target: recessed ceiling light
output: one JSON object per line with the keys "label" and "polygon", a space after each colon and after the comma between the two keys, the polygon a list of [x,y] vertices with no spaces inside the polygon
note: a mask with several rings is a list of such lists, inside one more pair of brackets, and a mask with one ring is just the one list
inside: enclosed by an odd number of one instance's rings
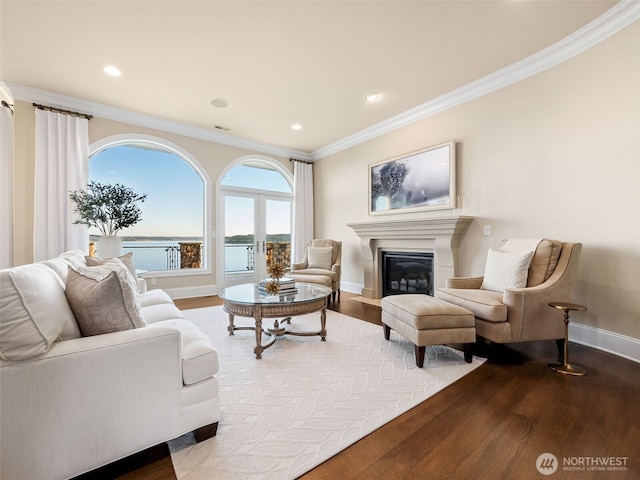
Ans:
{"label": "recessed ceiling light", "polygon": [[104,68],[104,72],[111,76],[118,77],[122,76],[121,72],[117,67],[113,66],[107,66],[105,67]]}
{"label": "recessed ceiling light", "polygon": [[229,103],[229,102],[221,98],[215,98],[210,101],[211,105],[217,108],[224,108],[228,107]]}
{"label": "recessed ceiling light", "polygon": [[372,103],[378,101],[380,97],[380,94],[376,92],[369,92],[371,93],[367,93],[365,96],[366,101]]}
{"label": "recessed ceiling light", "polygon": [[294,124],[290,127],[294,130],[301,130],[302,128],[302,126],[301,125],[296,123],[297,124]]}

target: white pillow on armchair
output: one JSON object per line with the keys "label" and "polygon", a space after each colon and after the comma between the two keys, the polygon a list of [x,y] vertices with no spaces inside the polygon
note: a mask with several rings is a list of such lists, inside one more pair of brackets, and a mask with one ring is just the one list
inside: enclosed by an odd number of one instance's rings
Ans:
{"label": "white pillow on armchair", "polygon": [[485,272],[481,288],[487,290],[502,292],[506,289],[513,288],[523,288],[527,286],[528,271],[534,252],[506,252],[489,249],[485,268]]}

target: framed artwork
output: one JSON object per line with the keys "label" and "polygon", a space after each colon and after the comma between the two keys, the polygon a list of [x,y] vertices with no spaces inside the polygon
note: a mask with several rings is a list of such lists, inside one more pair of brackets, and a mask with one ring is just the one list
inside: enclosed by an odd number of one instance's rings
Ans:
{"label": "framed artwork", "polygon": [[395,213],[407,213],[415,211],[446,209],[455,209],[456,190],[455,159],[455,140],[451,141],[392,159],[383,161],[369,166],[369,202],[371,215]]}

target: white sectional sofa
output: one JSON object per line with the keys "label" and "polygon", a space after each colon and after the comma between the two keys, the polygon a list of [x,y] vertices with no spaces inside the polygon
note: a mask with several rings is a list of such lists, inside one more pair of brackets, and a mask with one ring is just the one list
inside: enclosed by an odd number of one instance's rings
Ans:
{"label": "white sectional sofa", "polygon": [[218,384],[215,376],[218,371],[218,355],[207,337],[184,317],[164,291],[140,289],[125,260],[111,260],[101,265],[87,266],[83,252],[73,251],[52,260],[0,271],[0,477],[4,480],[47,480],[71,478],[194,430],[197,441],[215,435],[219,418]]}

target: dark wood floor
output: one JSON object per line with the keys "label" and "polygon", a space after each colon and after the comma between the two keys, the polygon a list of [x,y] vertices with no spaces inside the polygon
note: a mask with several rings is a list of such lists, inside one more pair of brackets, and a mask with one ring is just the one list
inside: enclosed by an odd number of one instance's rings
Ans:
{"label": "dark wood floor", "polygon": [[[557,356],[555,343],[551,341],[502,346],[485,343],[477,344],[474,354],[488,359],[486,363],[473,372],[304,475],[304,480],[337,479],[541,479],[640,479],[640,365],[600,351],[574,344],[570,345],[570,362],[585,367],[588,373],[585,377],[567,377],[551,371],[546,364]],[[120,469],[95,471],[92,478],[116,478],[125,469],[131,471],[118,478],[147,480],[176,479],[165,445],[160,446],[146,456],[149,465],[139,467],[139,463],[120,464]],[[332,309],[353,317],[380,325],[380,309],[351,299],[355,295],[343,292],[341,300]],[[619,462],[626,462],[626,471],[606,471],[590,465],[579,471],[563,470],[563,462],[582,463],[593,462],[592,457],[613,457]],[[561,464],[552,476],[544,477],[536,470],[536,460],[542,453],[552,453]],[[217,297],[175,301],[183,309],[221,304]]]}

